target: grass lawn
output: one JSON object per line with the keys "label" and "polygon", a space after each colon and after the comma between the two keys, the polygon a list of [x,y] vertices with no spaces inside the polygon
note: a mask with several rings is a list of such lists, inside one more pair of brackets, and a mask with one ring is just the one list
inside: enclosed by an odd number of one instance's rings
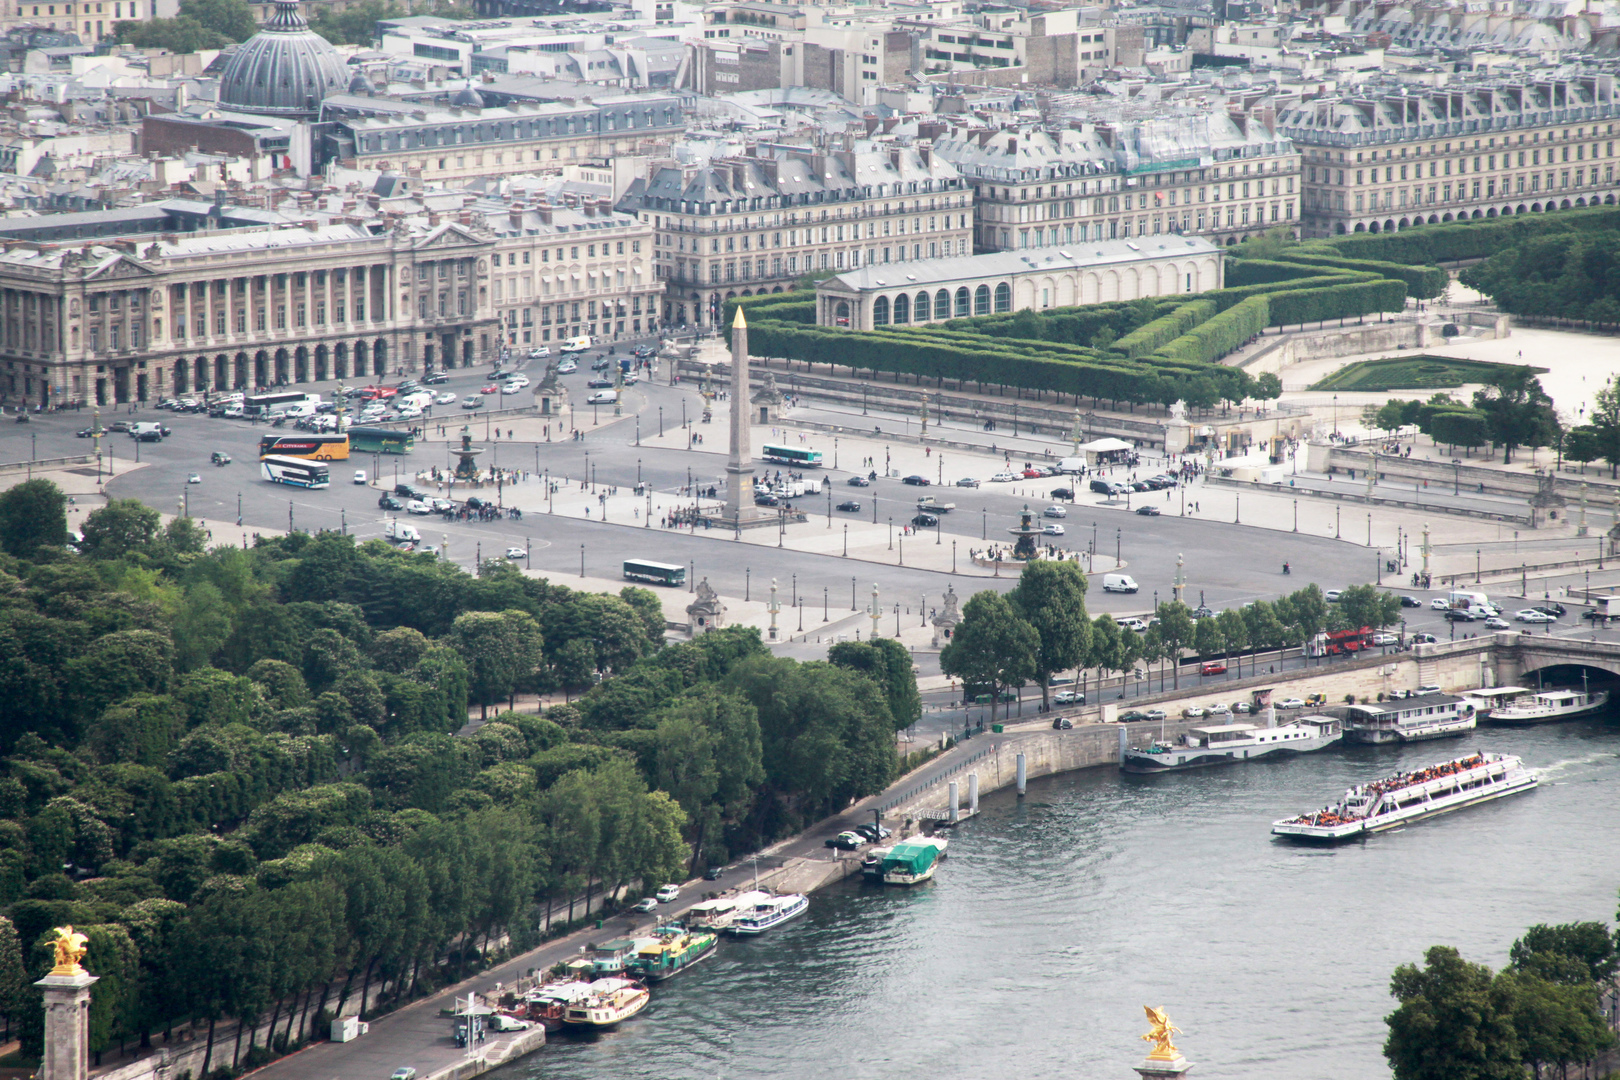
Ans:
{"label": "grass lawn", "polygon": [[[1400,390],[1448,389],[1470,384],[1487,382],[1498,372],[1519,366],[1456,358],[1418,354],[1355,363],[1345,366],[1309,388],[1314,391],[1347,390],[1375,392]],[[1532,367],[1531,371],[1539,375],[1549,369]]]}

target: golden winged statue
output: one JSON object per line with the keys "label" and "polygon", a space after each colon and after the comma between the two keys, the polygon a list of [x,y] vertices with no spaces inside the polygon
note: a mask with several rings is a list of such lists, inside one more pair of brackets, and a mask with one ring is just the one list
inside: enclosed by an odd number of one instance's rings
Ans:
{"label": "golden winged statue", "polygon": [[1180,1029],[1173,1026],[1163,1008],[1144,1006],[1145,1013],[1153,1028],[1149,1033],[1139,1036],[1142,1040],[1154,1043],[1154,1048],[1149,1055],[1149,1060],[1177,1060],[1181,1055],[1171,1040],[1173,1034],[1180,1034]]}
{"label": "golden winged statue", "polygon": [[76,931],[71,924],[54,930],[56,937],[53,943],[55,965],[50,974],[71,976],[84,974],[81,962],[87,954],[87,936]]}

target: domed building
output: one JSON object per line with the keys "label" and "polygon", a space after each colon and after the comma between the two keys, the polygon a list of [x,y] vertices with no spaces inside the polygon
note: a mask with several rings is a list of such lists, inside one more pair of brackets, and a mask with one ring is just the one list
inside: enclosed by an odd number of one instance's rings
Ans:
{"label": "domed building", "polygon": [[220,93],[220,105],[242,112],[294,119],[312,119],[318,114],[321,101],[327,94],[344,91],[351,79],[344,60],[327,40],[312,31],[299,10],[297,0],[277,0],[275,13],[262,30],[237,48],[223,72]]}

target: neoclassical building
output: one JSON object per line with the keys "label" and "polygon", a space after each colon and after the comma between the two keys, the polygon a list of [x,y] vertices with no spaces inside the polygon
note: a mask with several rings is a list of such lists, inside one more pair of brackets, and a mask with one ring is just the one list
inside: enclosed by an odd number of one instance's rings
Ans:
{"label": "neoclassical building", "polygon": [[827,279],[817,284],[818,324],[858,329],[942,321],[954,318],[1200,292],[1224,286],[1223,248],[1204,238],[1164,235],[1131,240],[1096,241],[1033,252],[1001,252],[910,264],[868,266]]}
{"label": "neoclassical building", "polygon": [[10,240],[0,255],[0,400],[7,404],[115,404],[195,391],[251,388],[470,365],[490,355],[498,329],[488,290],[495,237],[469,221],[402,224],[380,234],[353,222],[219,231],[54,246]]}

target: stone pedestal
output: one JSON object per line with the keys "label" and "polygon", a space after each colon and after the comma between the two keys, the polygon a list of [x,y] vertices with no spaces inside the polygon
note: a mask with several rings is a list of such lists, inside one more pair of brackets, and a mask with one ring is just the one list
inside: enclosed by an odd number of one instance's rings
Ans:
{"label": "stone pedestal", "polygon": [[99,977],[80,972],[72,975],[50,975],[33,984],[43,990],[45,1015],[43,1056],[39,1080],[86,1080],[89,1064],[88,1037],[88,1013],[91,998],[90,989]]}
{"label": "stone pedestal", "polygon": [[1167,1059],[1148,1057],[1134,1067],[1143,1080],[1178,1080],[1192,1068],[1194,1063],[1178,1054],[1173,1058]]}

